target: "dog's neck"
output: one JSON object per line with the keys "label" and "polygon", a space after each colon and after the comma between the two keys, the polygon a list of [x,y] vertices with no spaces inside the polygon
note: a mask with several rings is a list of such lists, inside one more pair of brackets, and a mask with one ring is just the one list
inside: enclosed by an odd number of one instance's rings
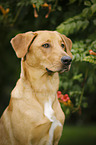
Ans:
{"label": "dog's neck", "polygon": [[[46,98],[51,97],[51,98],[56,96],[57,91],[59,86],[59,78],[58,73],[54,73],[50,74],[46,71],[46,68],[45,70],[37,68],[30,66],[26,63],[27,62],[22,60],[21,63],[21,79],[26,79],[24,80],[28,81],[31,86],[33,92],[39,96],[37,97],[41,97],[40,98],[45,96]],[[48,95],[50,94],[50,96],[46,96]],[[41,95],[42,93],[42,97]]]}

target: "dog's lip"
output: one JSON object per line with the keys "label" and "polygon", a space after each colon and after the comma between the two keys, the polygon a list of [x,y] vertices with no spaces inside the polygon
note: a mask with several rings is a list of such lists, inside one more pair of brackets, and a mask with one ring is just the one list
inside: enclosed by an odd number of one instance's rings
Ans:
{"label": "dog's lip", "polygon": [[69,70],[68,66],[66,66],[61,69],[53,71],[47,68],[46,69],[48,73],[54,73],[58,72],[59,73],[63,73],[65,71],[69,71]]}
{"label": "dog's lip", "polygon": [[49,70],[51,69],[46,68],[47,72],[51,73],[55,71]]}

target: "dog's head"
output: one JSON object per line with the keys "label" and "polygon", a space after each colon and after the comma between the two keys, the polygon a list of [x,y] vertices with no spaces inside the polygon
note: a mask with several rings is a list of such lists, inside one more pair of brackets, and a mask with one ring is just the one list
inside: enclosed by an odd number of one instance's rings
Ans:
{"label": "dog's head", "polygon": [[71,49],[72,47],[72,41],[64,35],[62,35],[59,33],[55,31],[38,31],[34,32],[29,32],[21,34],[16,35],[13,39],[12,37],[11,43],[16,53],[18,58],[23,58],[23,60],[25,60],[29,66],[36,68],[39,68],[44,70],[48,72],[62,72],[65,70],[69,70],[70,68],[71,63],[72,59]]}

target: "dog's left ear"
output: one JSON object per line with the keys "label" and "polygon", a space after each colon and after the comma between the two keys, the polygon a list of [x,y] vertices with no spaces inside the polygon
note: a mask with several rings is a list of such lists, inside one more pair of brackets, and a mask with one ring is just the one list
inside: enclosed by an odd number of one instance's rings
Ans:
{"label": "dog's left ear", "polygon": [[13,48],[15,51],[18,58],[21,58],[25,56],[28,50],[28,48],[30,45],[32,41],[37,34],[38,33],[30,32],[32,31],[29,32],[18,34],[13,38],[11,39],[11,43]]}
{"label": "dog's left ear", "polygon": [[69,38],[64,35],[61,36],[65,44],[66,50],[69,56],[72,58],[71,47],[72,49],[72,42]]}

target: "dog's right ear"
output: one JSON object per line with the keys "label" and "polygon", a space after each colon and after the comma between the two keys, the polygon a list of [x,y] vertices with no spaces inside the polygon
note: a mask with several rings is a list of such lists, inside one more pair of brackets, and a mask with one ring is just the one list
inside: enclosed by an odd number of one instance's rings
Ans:
{"label": "dog's right ear", "polygon": [[13,48],[15,51],[18,58],[21,58],[25,56],[28,50],[28,48],[30,45],[30,44],[34,38],[35,37],[37,36],[37,33],[32,32],[30,31],[31,32],[21,33],[23,34],[18,34],[13,38],[11,39],[11,43]]}
{"label": "dog's right ear", "polygon": [[70,39],[64,35],[61,35],[62,38],[65,44],[66,48],[66,50],[69,56],[72,58],[71,47],[72,49],[72,43],[71,39]]}

